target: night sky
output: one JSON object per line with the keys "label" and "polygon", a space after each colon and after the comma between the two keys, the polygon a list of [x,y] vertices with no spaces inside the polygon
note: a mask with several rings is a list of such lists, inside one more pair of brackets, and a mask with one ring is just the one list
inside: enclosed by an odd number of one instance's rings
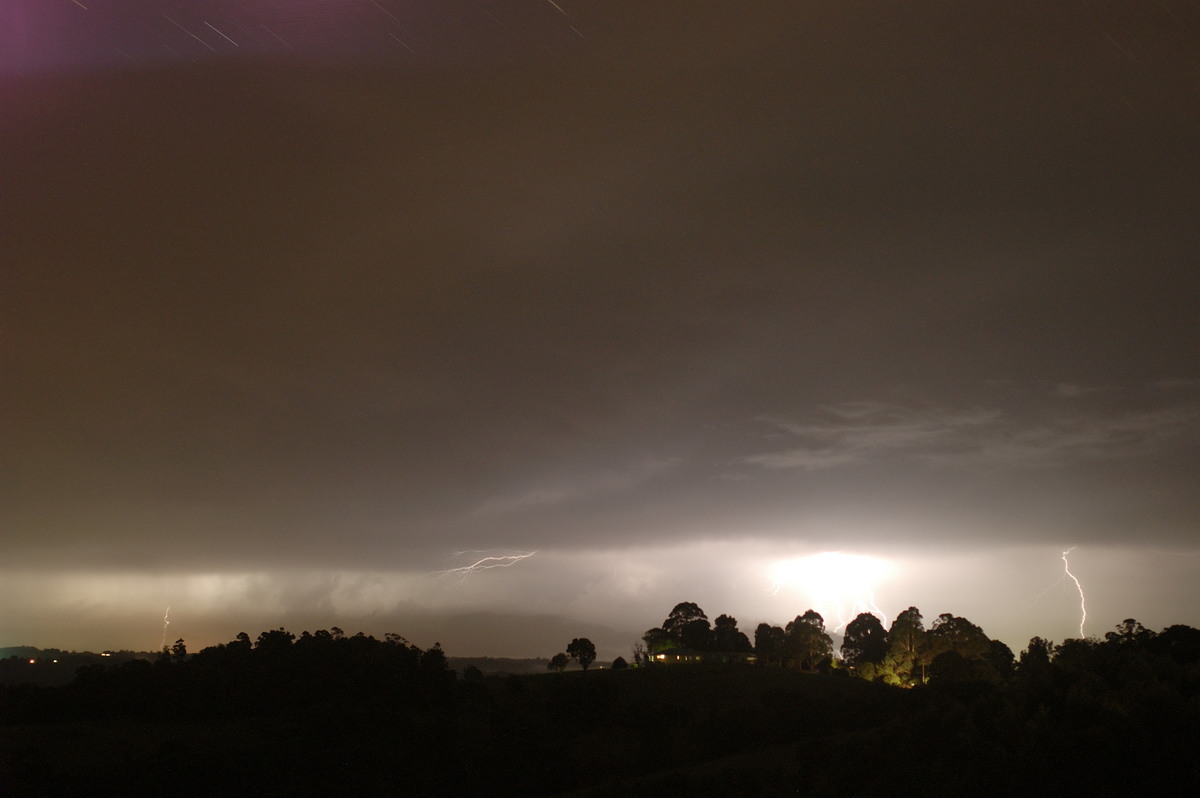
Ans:
{"label": "night sky", "polygon": [[932,2],[537,0],[0,0],[0,645],[151,649],[182,636],[192,650],[272,627],[396,633],[455,655],[550,656],[578,635],[593,638],[603,658],[621,655],[680,600],[737,616],[744,632],[818,608],[832,628],[861,610],[955,612],[1019,651],[1033,634],[1058,641],[1081,634],[1080,581],[1092,636],[1131,616],[1152,628],[1200,620],[1200,8],[1193,2]]}

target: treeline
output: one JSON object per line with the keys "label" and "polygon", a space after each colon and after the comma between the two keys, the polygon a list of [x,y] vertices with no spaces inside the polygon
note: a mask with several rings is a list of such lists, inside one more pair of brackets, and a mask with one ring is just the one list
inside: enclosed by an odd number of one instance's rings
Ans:
{"label": "treeline", "polygon": [[[876,631],[856,636],[848,626],[844,651],[856,665],[847,671],[869,679],[918,687],[905,693],[917,709],[914,726],[890,725],[892,733],[880,735],[883,768],[903,766],[932,742],[942,747],[932,759],[950,780],[948,793],[1031,794],[1060,796],[1194,794],[1200,787],[1200,762],[1194,753],[1200,740],[1200,630],[1177,624],[1155,633],[1129,618],[1101,638],[1070,639],[1058,644],[1034,636],[1016,660],[967,621],[942,614],[929,630],[922,630],[912,609],[898,657],[895,623],[879,643]],[[855,632],[874,626],[866,621]],[[917,674],[926,671],[925,686]]]}
{"label": "treeline", "polygon": [[448,694],[455,677],[439,645],[424,651],[394,633],[381,640],[360,633],[349,637],[337,628],[303,633],[298,637],[282,628],[261,633],[254,642],[243,632],[232,641],[189,655],[182,639],[153,660],[129,659],[116,666],[94,664],[78,668],[74,681],[56,689],[27,684],[0,687],[0,714],[7,722],[112,718],[154,719],[252,717],[272,716],[325,702],[366,703],[403,709],[428,706]]}
{"label": "treeline", "polygon": [[751,662],[810,671],[826,671],[834,666],[832,638],[826,630],[823,617],[811,608],[781,628],[762,622],[756,629],[753,643],[738,627],[737,618],[722,613],[711,625],[703,609],[693,602],[681,602],[674,607],[660,626],[647,630],[634,648],[635,664],[650,664],[675,658],[682,652],[700,654],[699,659]]}
{"label": "treeline", "polygon": [[967,678],[997,683],[1013,675],[1014,654],[1005,643],[987,637],[981,628],[965,618],[946,613],[940,614],[927,631],[924,626],[922,615],[916,607],[910,607],[897,616],[887,630],[875,615],[863,612],[847,625],[841,650],[842,664],[858,677],[907,687],[941,677]]}
{"label": "treeline", "polygon": [[1057,663],[1074,670],[1102,663],[1116,650],[1124,657],[1164,657],[1169,661],[1200,666],[1200,630],[1177,624],[1155,634],[1133,619],[1126,619],[1102,639],[1072,639],[1056,645],[1039,637],[1033,637],[1018,659],[1005,643],[988,637],[978,625],[951,613],[941,613],[927,630],[918,607],[908,607],[887,628],[875,614],[861,613],[845,627],[839,658],[821,615],[810,609],[782,627],[761,622],[755,630],[753,643],[738,628],[737,619],[721,614],[712,625],[703,610],[694,602],[681,602],[673,608],[661,626],[648,630],[633,648],[636,666],[673,660],[660,655],[685,651],[702,655],[694,659],[713,661],[728,660],[727,654],[754,654],[739,660],[763,666],[835,673],[902,687],[912,687],[932,682],[977,682],[999,685]]}
{"label": "treeline", "polygon": [[633,653],[636,665],[648,663],[658,654],[680,648],[698,652],[748,652],[752,650],[749,639],[739,630],[736,618],[722,613],[711,626],[707,616],[699,606],[692,602],[681,602],[673,608],[660,627],[650,629],[643,635],[642,643],[635,645]]}
{"label": "treeline", "polygon": [[[1101,638],[1069,639],[1057,644],[1035,636],[1018,656],[966,618],[943,612],[927,629],[919,609],[910,606],[887,626],[867,612],[848,623],[836,655],[820,614],[810,610],[783,627],[760,623],[748,648],[731,617],[721,615],[722,637],[695,603],[677,604],[661,627],[648,630],[634,650],[642,663],[672,662],[671,653],[685,649],[701,652],[700,661],[722,661],[722,650],[751,651],[759,668],[728,668],[745,682],[794,669],[828,674],[814,683],[869,686],[873,698],[858,706],[847,705],[847,716],[824,719],[820,733],[794,726],[789,733],[807,741],[796,748],[796,776],[783,784],[806,794],[868,794],[892,792],[897,776],[936,795],[992,794],[1081,795],[1192,794],[1200,788],[1200,643],[1200,629],[1176,624],[1155,632],[1128,618]],[[812,715],[814,703],[802,700],[791,706],[799,718]],[[680,673],[699,669],[680,664],[649,670]]]}
{"label": "treeline", "polygon": [[154,659],[154,652],[108,651],[102,653],[67,651],[55,648],[43,649],[27,646],[0,649],[0,685],[19,684],[34,684],[47,686],[64,685],[73,680],[79,668],[92,665],[114,666],[135,659]]}

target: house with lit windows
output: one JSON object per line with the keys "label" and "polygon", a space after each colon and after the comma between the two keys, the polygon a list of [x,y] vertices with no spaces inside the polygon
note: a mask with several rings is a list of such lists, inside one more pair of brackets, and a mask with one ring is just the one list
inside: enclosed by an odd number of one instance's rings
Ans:
{"label": "house with lit windows", "polygon": [[655,653],[650,657],[650,661],[655,664],[696,664],[700,663],[721,664],[748,664],[752,665],[757,663],[757,656],[751,652],[719,652],[699,651],[681,647],[677,647]]}

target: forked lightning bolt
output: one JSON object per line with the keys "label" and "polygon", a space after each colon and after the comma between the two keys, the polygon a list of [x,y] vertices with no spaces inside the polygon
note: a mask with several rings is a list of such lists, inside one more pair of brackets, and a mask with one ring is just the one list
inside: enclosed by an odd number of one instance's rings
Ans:
{"label": "forked lightning bolt", "polygon": [[1087,616],[1086,607],[1086,603],[1083,588],[1078,578],[1071,572],[1068,560],[1068,555],[1077,547],[1072,547],[1062,553],[1062,559],[1064,566],[1065,575],[1073,581],[1079,594],[1080,600],[1081,617],[1079,629],[1081,639],[1086,638],[1084,628]]}
{"label": "forked lightning bolt", "polygon": [[170,607],[168,606],[164,615],[164,621],[161,647],[160,645],[160,650],[166,648],[167,632],[167,627],[170,625],[169,616]]}
{"label": "forked lightning bolt", "polygon": [[[482,557],[469,565],[433,572],[440,577],[454,577],[460,584],[478,571],[496,568],[505,568],[510,567],[523,560],[533,556],[537,551],[506,555]],[[461,554],[466,552],[457,552]]]}

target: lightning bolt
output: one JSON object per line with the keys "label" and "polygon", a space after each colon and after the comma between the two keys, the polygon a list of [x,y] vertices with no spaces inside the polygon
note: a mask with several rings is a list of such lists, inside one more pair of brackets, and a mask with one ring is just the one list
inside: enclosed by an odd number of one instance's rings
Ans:
{"label": "lightning bolt", "polygon": [[162,637],[162,643],[159,650],[166,649],[167,632],[167,628],[170,624],[169,617],[170,606],[167,606],[164,616],[164,621]]}
{"label": "lightning bolt", "polygon": [[[479,571],[497,568],[508,568],[523,560],[533,556],[538,551],[532,551],[507,555],[493,556],[485,556],[468,565],[432,572],[439,577],[450,577],[456,579],[456,584],[460,584]],[[456,552],[454,556],[458,556],[468,553],[482,553],[478,551],[474,552]]]}
{"label": "lightning bolt", "polygon": [[851,605],[848,612],[845,606],[837,606],[837,624],[832,627],[831,631],[838,634],[842,634],[846,626],[861,613],[868,612],[879,618],[885,627],[888,625],[888,616],[875,602],[873,594],[858,600],[857,604]]}
{"label": "lightning bolt", "polygon": [[1080,600],[1081,617],[1079,630],[1081,639],[1085,638],[1084,626],[1087,618],[1086,605],[1084,593],[1082,586],[1079,580],[1071,571],[1069,566],[1068,555],[1077,547],[1072,547],[1062,553],[1062,559],[1064,566],[1064,574],[1073,581],[1079,594]]}

